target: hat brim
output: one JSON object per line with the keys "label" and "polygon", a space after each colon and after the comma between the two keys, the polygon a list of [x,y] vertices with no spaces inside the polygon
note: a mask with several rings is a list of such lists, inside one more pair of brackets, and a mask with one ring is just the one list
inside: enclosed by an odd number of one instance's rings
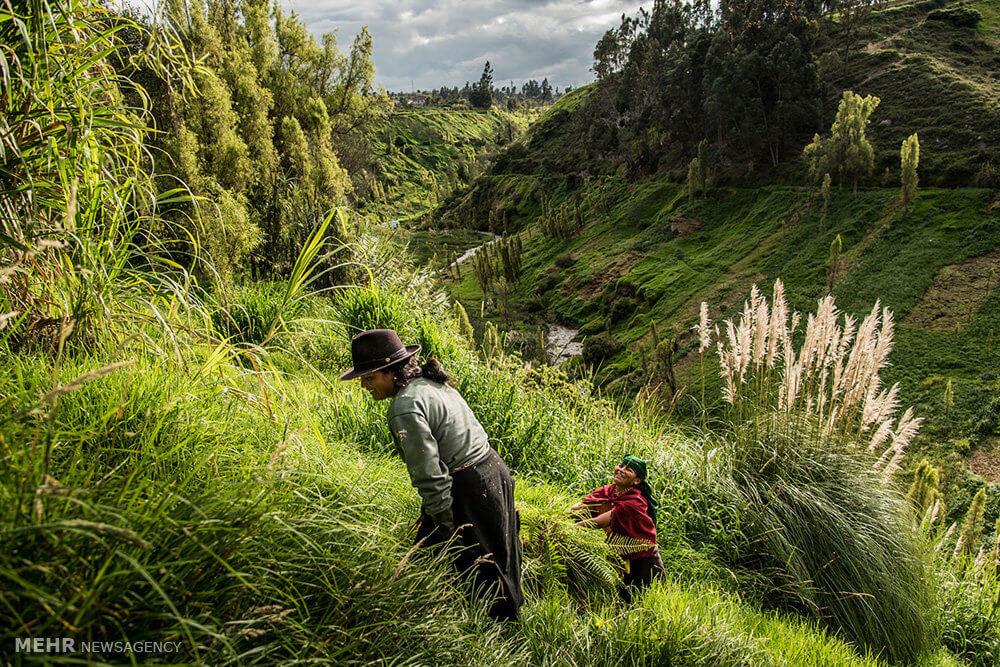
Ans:
{"label": "hat brim", "polygon": [[353,368],[341,375],[339,379],[343,381],[349,380],[365,376],[377,372],[381,371],[387,368],[398,364],[410,358],[421,349],[421,345],[406,345],[406,354],[383,365],[376,367],[359,371]]}

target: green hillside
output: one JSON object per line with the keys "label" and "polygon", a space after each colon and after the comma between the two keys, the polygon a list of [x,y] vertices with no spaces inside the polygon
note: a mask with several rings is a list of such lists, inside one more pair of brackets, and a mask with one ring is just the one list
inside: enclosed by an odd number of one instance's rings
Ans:
{"label": "green hillside", "polygon": [[[826,213],[819,188],[804,181],[805,161],[794,157],[763,176],[762,186],[732,164],[711,160],[712,184],[705,195],[691,198],[677,170],[667,164],[653,177],[630,178],[613,151],[579,137],[592,137],[602,82],[576,90],[551,108],[468,192],[447,202],[440,215],[454,224],[497,230],[489,223],[505,216],[512,230],[520,230],[524,251],[521,273],[502,303],[469,272],[448,287],[473,313],[486,301],[486,316],[531,338],[538,326],[555,321],[579,329],[601,385],[629,396],[654,380],[651,323],[660,338],[676,336],[675,371],[678,387],[695,383],[697,340],[692,332],[702,300],[709,303],[713,320],[734,313],[755,283],[766,291],[780,277],[795,308],[808,311],[829,288],[842,310],[860,318],[879,300],[895,314],[898,334],[886,380],[901,383],[901,400],[929,419],[911,463],[926,455],[944,465],[957,516],[983,482],[965,468],[1000,482],[992,451],[1000,423],[997,404],[997,325],[1000,318],[1000,204],[991,165],[1000,164],[1000,109],[997,105],[998,3],[975,2],[941,8],[925,3],[895,5],[873,14],[853,49],[849,67],[829,83],[833,108],[841,87],[882,98],[867,130],[875,150],[875,169],[856,194],[834,186]],[[921,139],[919,195],[908,213],[898,206],[899,142],[914,131]],[[562,239],[544,231],[545,219],[573,218],[578,229]],[[952,14],[975,10],[983,17],[976,28],[955,25]],[[831,244],[841,239],[841,255],[831,277]],[[997,516],[1000,494],[991,486],[991,518]],[[942,183],[981,187],[932,187]]]}
{"label": "green hillside", "polygon": [[[611,401],[593,382],[503,350],[494,330],[477,346],[462,310],[449,300],[434,274],[399,251],[395,209],[368,216],[329,199],[373,183],[343,122],[377,133],[362,79],[372,76],[365,30],[346,57],[312,39],[302,23],[263,0],[168,4],[181,35],[113,13],[96,0],[55,0],[0,7],[1,80],[0,283],[0,651],[11,664],[444,665],[994,666],[1000,651],[1000,525],[981,490],[953,525],[941,508],[944,479],[924,464],[908,492],[895,472],[917,422],[877,393],[892,329],[885,321],[850,346],[831,330],[807,342],[790,334],[780,294],[772,311],[755,298],[753,318],[771,337],[745,338],[749,372],[705,368],[702,382],[730,381],[731,406],[682,422],[649,401]],[[991,194],[982,190],[924,190],[904,220],[886,190],[838,191],[820,233],[808,190],[782,184],[756,189],[715,186],[697,200],[668,179],[530,177],[506,174],[487,176],[464,202],[477,209],[476,193],[505,192],[504,205],[484,214],[503,233],[524,229],[522,258],[508,238],[496,244],[521,284],[472,311],[520,318],[523,311],[580,323],[607,340],[638,341],[651,312],[686,327],[700,297],[714,301],[713,319],[734,313],[752,281],[787,273],[792,307],[811,310],[831,234],[843,237],[845,258],[831,274],[844,307],[860,313],[879,295],[912,319],[926,349],[961,341],[991,364],[973,336],[993,298]],[[386,404],[340,376],[352,363],[351,335],[385,326],[442,364],[514,477],[525,599],[518,620],[495,623],[445,553],[414,543],[421,500],[386,421]],[[626,605],[620,593],[629,545],[575,524],[569,508],[588,491],[606,483],[625,453],[647,460],[663,574]],[[826,402],[781,403],[764,355],[767,340],[782,345],[781,364],[820,348],[862,364]],[[400,120],[403,147],[416,145],[415,127],[439,126],[393,168],[447,173],[445,156],[508,118],[496,115],[439,117]],[[243,213],[274,224],[276,236],[222,277],[199,240],[205,193],[215,193],[218,251],[245,240],[228,233],[254,229]],[[166,82],[173,109],[199,122],[165,130],[201,187],[191,190],[169,164],[148,160],[156,116],[144,86]],[[609,357],[596,379],[609,385],[633,382],[632,349]],[[218,44],[202,28],[206,15],[226,38],[208,60],[191,60],[183,38]],[[397,205],[417,212],[433,181],[398,182]],[[465,269],[451,287],[473,306],[480,295]],[[275,141],[234,142],[240,123],[250,122]],[[803,395],[817,396],[817,370],[806,368]],[[549,119],[579,103],[585,92],[562,100]],[[296,94],[267,111],[269,91]],[[472,231],[459,229],[455,243],[472,243]]]}
{"label": "green hillside", "polygon": [[[920,166],[921,182],[928,185],[1000,187],[1000,82],[994,73],[1000,68],[1000,11],[995,0],[930,1],[894,3],[867,16],[863,26],[845,38],[834,18],[817,27],[814,66],[822,81],[819,115],[814,123],[789,136],[779,164],[772,166],[756,157],[741,156],[720,137],[707,137],[715,182],[755,187],[762,182],[801,183],[805,163],[798,157],[814,132],[828,130],[843,90],[882,99],[868,134],[875,149],[875,167],[866,185],[898,185],[899,143],[912,133],[919,133],[924,152]],[[685,179],[688,160],[696,154],[695,142],[671,140],[672,126],[647,126],[644,117],[631,110],[619,111],[619,82],[615,77],[576,89],[549,108],[524,139],[501,153],[491,174],[562,176],[571,190],[588,177],[618,174],[635,181],[636,173],[665,175],[676,180]],[[464,225],[488,225],[481,206],[470,207],[461,199],[447,204],[448,216]],[[671,110],[672,97],[662,98],[657,108]],[[476,193],[477,201],[489,200],[488,193]],[[972,17],[974,28],[962,23]]]}
{"label": "green hillside", "polygon": [[455,190],[464,188],[487,168],[498,150],[520,138],[535,112],[512,113],[498,110],[483,112],[442,109],[392,111],[365,131],[377,158],[372,176],[372,200],[366,210],[376,215],[390,213],[402,218],[418,216],[436,205]]}
{"label": "green hillside", "polygon": [[[833,81],[837,87],[882,98],[874,135],[880,157],[876,174],[898,171],[898,161],[893,156],[903,138],[917,131],[927,153],[921,164],[921,176],[928,184],[1000,187],[1000,81],[995,74],[1000,68],[1000,4],[994,0],[979,0],[957,3],[941,1],[906,3],[877,12],[866,26],[869,32],[853,56],[847,72]],[[976,12],[982,18],[971,28]]]}

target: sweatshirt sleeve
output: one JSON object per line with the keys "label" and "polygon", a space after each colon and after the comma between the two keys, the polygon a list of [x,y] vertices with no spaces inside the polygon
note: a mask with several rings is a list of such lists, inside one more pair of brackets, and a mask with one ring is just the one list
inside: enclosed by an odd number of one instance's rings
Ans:
{"label": "sweatshirt sleeve", "polygon": [[403,458],[407,466],[411,482],[418,492],[423,502],[423,508],[430,516],[451,508],[452,502],[451,489],[452,481],[446,466],[440,459],[438,445],[424,417],[419,412],[405,412],[392,417],[389,423],[391,431],[402,451]]}
{"label": "sweatshirt sleeve", "polygon": [[586,496],[581,502],[584,504],[596,504],[609,502],[610,496],[608,486],[603,486],[596,489]]}

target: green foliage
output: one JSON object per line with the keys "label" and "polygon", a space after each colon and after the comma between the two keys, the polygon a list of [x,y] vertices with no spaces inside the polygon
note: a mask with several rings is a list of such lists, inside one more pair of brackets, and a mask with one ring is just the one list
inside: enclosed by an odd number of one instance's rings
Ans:
{"label": "green foliage", "polygon": [[[774,463],[761,452],[744,458],[682,433],[649,414],[628,414],[555,369],[527,367],[494,351],[486,366],[460,344],[443,299],[375,231],[360,229],[356,251],[370,269],[370,287],[341,287],[329,302],[307,295],[333,266],[321,253],[351,230],[346,219],[331,213],[317,226],[310,213],[293,232],[301,251],[283,258],[288,282],[235,288],[213,324],[248,342],[269,342],[271,355],[258,355],[218,341],[189,283],[153,280],[150,266],[167,262],[133,250],[93,255],[93,277],[116,286],[85,304],[109,309],[101,323],[115,342],[86,356],[65,349],[51,357],[25,353],[0,339],[0,577],[1,637],[74,632],[93,640],[182,640],[181,662],[278,663],[320,659],[341,663],[406,659],[423,664],[679,663],[722,664],[866,664],[870,661],[809,623],[761,612],[755,603],[775,592],[762,582],[782,567],[826,565],[810,572],[822,609],[827,591],[865,591],[849,575],[858,548],[876,555],[872,579],[895,564],[896,590],[907,587],[907,557],[880,555],[865,509],[880,487],[857,491],[834,471],[797,464],[784,450]],[[311,335],[336,339],[320,352],[345,364],[350,332],[387,325],[445,360],[493,443],[518,474],[522,503],[538,548],[528,560],[551,594],[531,596],[521,624],[501,631],[465,598],[443,560],[410,548],[417,502],[402,461],[382,454],[392,449],[381,406],[373,405],[354,384],[333,382],[297,354]],[[254,204],[258,191],[234,179],[233,164],[253,170],[266,162],[266,145],[250,139],[266,117],[242,112],[238,100],[256,99],[244,63],[274,76],[273,138],[289,145],[277,168],[295,176],[278,191],[302,212],[315,205],[330,179],[300,149],[344,120],[330,99],[311,87],[337,84],[309,77],[317,61],[333,62],[332,40],[318,53],[300,22],[277,18],[272,34],[265,3],[247,3],[240,14],[214,3],[186,39],[206,39],[194,52],[209,56],[200,105],[217,109],[219,118],[199,117],[180,137],[177,168],[193,168],[231,198],[219,223],[272,214]],[[660,534],[668,569],[690,580],[657,582],[629,614],[604,604],[613,577],[601,533],[576,531],[560,521],[560,505],[606,479],[611,466],[625,450],[645,456],[662,484]],[[847,602],[872,628],[886,625],[881,614],[899,598],[891,590],[875,604],[859,593]],[[91,190],[76,205],[102,211],[88,223],[96,231],[112,209]],[[67,207],[56,197],[33,212],[42,220],[66,220]],[[208,52],[222,44],[249,44],[242,58],[218,59]],[[891,626],[901,636],[889,646],[912,640],[905,608]],[[777,538],[764,520],[758,533],[749,518],[760,514],[789,529]],[[725,566],[750,583],[748,600],[738,595]],[[758,549],[789,534],[794,553]],[[175,2],[171,19],[187,31],[187,7]],[[104,161],[73,164],[60,177],[110,164]],[[65,251],[52,264],[77,270],[76,255]],[[221,138],[219,147],[198,145],[209,130]],[[847,536],[827,550],[825,529]],[[801,489],[805,477],[820,481],[822,493]],[[526,246],[519,272],[535,270]],[[125,299],[128,289],[164,296]],[[489,324],[493,350],[500,350],[499,333]],[[197,210],[174,200],[176,215]],[[833,626],[852,627],[831,611]],[[110,248],[121,240],[93,235]],[[101,174],[110,191],[122,183]],[[833,549],[846,555],[831,567]],[[591,272],[588,261],[568,268]],[[779,502],[759,503],[770,492]],[[138,139],[123,148],[140,151]]]}
{"label": "green foliage", "polygon": [[488,60],[485,65],[480,79],[473,88],[468,99],[474,107],[481,109],[488,109],[492,106],[493,100],[493,71]]}
{"label": "green foliage", "polygon": [[687,178],[688,194],[689,203],[693,203],[696,193],[700,190],[705,190],[702,181],[700,180],[702,171],[700,159],[696,157],[692,159],[688,166],[688,174]]}
{"label": "green foliage", "polygon": [[698,164],[698,172],[697,179],[703,194],[707,191],[709,180],[709,170],[708,141],[703,138],[698,144],[698,152],[697,156]]}
{"label": "green foliage", "polygon": [[[275,322],[282,316],[280,295],[284,288],[283,284],[269,283],[258,283],[228,290],[226,308],[220,308],[211,314],[213,326],[220,336],[235,344],[245,344],[260,346],[267,342],[273,334]],[[285,317],[294,315],[286,312]]]}
{"label": "green foliage", "polygon": [[[191,227],[191,233],[201,240],[218,280],[227,284],[250,269],[281,273],[289,272],[310,233],[332,207],[344,204],[355,188],[352,178],[366,179],[367,151],[354,130],[377,117],[388,101],[372,92],[371,37],[362,29],[347,55],[339,53],[332,33],[316,41],[296,16],[285,16],[280,8],[258,0],[241,0],[234,5],[212,0],[206,3],[175,0],[165,5],[163,20],[201,62],[196,78],[197,92],[182,104],[170,80],[158,81],[170,102],[157,109],[159,126],[170,128],[161,141],[172,161],[174,174],[187,183],[201,203],[193,207],[177,207],[172,216]],[[351,241],[351,230],[343,230],[342,242]]]}
{"label": "green foliage", "polygon": [[384,287],[377,283],[373,283],[366,288],[344,288],[336,302],[337,317],[343,321],[351,335],[366,330],[385,328],[396,330],[403,339],[415,338],[417,323],[412,312],[401,293],[393,289]]}
{"label": "green foliage", "polygon": [[830,245],[829,254],[826,265],[826,288],[827,292],[832,292],[840,275],[841,271],[843,251],[843,241],[842,237],[839,233],[833,240]]}
{"label": "green foliage", "polygon": [[648,383],[651,388],[662,394],[669,404],[676,397],[678,389],[674,369],[675,356],[680,348],[676,337],[671,331],[666,339],[661,340],[654,323],[650,322],[650,349],[647,354],[645,347],[641,348],[641,353],[644,360],[644,370],[648,376]]}
{"label": "green foliage", "polygon": [[940,607],[942,615],[943,643],[954,656],[966,664],[983,667],[995,664],[1000,654],[1000,623],[996,622],[1000,614],[1000,582],[994,562],[980,569],[974,567],[956,568],[941,565],[939,575],[941,583]]}
{"label": "green foliage", "polygon": [[857,460],[843,443],[818,440],[790,425],[779,424],[735,433],[732,488],[746,502],[740,509],[740,531],[743,542],[737,562],[751,566],[770,580],[772,588],[766,597],[773,605],[800,610],[843,632],[845,636],[894,662],[911,663],[930,647],[933,636],[932,618],[928,614],[932,597],[918,538],[898,495],[886,487],[868,462]]}
{"label": "green foliage", "polygon": [[460,302],[456,301],[453,307],[455,315],[458,325],[458,329],[460,334],[467,344],[474,343],[474,332],[465,309]]}
{"label": "green foliage", "polygon": [[582,356],[584,361],[589,365],[596,366],[612,357],[622,349],[622,343],[611,334],[607,332],[602,332],[598,334],[584,338]]}
{"label": "green foliage", "polygon": [[[997,554],[1000,541],[1000,519],[994,529],[992,544],[977,551],[972,540],[966,541],[964,532],[976,533],[982,527],[975,524],[982,518],[983,502],[974,500],[970,505],[966,523],[954,546],[949,541],[956,528],[954,523],[946,530],[933,514],[922,523],[922,528],[934,544],[936,579],[939,583],[940,624],[943,644],[959,659],[968,664],[982,666],[994,664],[1000,653],[1000,582]],[[977,554],[974,559],[969,556],[973,553]],[[965,547],[972,542],[972,549]]]}
{"label": "green foliage", "polygon": [[574,526],[570,521],[567,509],[572,503],[572,499],[560,493],[555,488],[535,487],[520,492],[519,514],[522,522],[521,536],[524,552],[524,585],[538,597],[555,594],[557,589],[591,597],[612,596],[621,580],[616,564],[611,559],[615,554],[603,532]]}
{"label": "green foliage", "polygon": [[755,664],[878,665],[873,658],[856,654],[847,644],[817,631],[814,626],[791,618],[751,611],[732,598],[706,586],[684,587],[674,580],[654,583],[639,605],[627,613],[612,605],[598,607],[587,617],[575,613],[569,599],[555,595],[544,598],[524,608],[523,632],[528,663],[537,664],[605,665],[610,664],[706,664],[728,666]]}
{"label": "green foliage", "polygon": [[856,191],[858,179],[871,174],[874,163],[874,151],[866,135],[866,129],[870,121],[870,117],[881,101],[877,97],[856,95],[851,91],[845,91],[838,107],[836,118],[831,129],[831,136],[825,137],[815,134],[811,143],[803,151],[803,157],[809,162],[810,172],[815,179],[819,179],[821,174],[837,173],[841,185],[845,179],[852,181]]}
{"label": "green foliage", "polygon": [[487,250],[489,246],[484,246],[471,259],[474,274],[484,295],[489,294],[492,289],[493,283],[497,276],[495,267],[488,254]]}
{"label": "green foliage", "polygon": [[[57,350],[66,344],[92,346],[101,338],[112,339],[124,302],[138,308],[153,303],[161,306],[159,296],[170,289],[171,273],[184,274],[179,264],[156,263],[165,256],[164,243],[149,231],[166,229],[157,209],[169,202],[185,199],[180,190],[156,191],[143,147],[152,103],[147,91],[120,72],[144,65],[174,79],[179,93],[190,87],[191,66],[167,33],[145,33],[132,21],[112,16],[100,4],[86,0],[62,0],[9,4],[0,9],[0,45],[3,51],[0,133],[5,137],[0,162],[0,309],[2,340],[21,346]],[[126,38],[143,35],[147,49],[137,50]]]}
{"label": "green foliage", "polygon": [[934,505],[940,500],[942,496],[939,490],[940,471],[925,458],[918,466],[915,472],[913,481],[908,492],[907,497],[914,506],[917,516],[921,517],[927,512],[932,510]]}
{"label": "green foliage", "polygon": [[[244,403],[239,392],[218,392],[223,387],[183,379],[177,371],[145,357],[134,366],[86,382],[46,406],[46,414],[5,420],[0,435],[8,446],[0,482],[4,499],[0,516],[5,548],[0,556],[1,602],[7,611],[0,632],[11,637],[33,626],[41,632],[59,632],[63,619],[72,618],[77,631],[95,641],[162,641],[166,633],[181,641],[181,659],[213,662],[255,660],[283,662],[316,650],[339,662],[402,652],[433,663],[460,663],[475,655],[509,655],[494,626],[457,603],[455,592],[442,585],[446,563],[423,559],[418,567],[399,567],[408,550],[398,535],[415,513],[404,469],[384,460],[341,458],[336,466],[320,464],[314,441],[286,440],[264,412]],[[51,370],[44,361],[5,366],[3,392],[20,406],[51,386]],[[322,650],[323,638],[391,623],[400,625],[391,637],[374,631]],[[29,439],[11,437],[28,431],[55,445],[45,460],[32,454]],[[90,359],[59,371],[62,385],[98,366]],[[22,569],[44,551],[55,567]],[[372,512],[376,498],[380,506],[398,507],[397,513]],[[352,486],[364,479],[365,497]],[[352,589],[359,580],[369,582],[366,590]],[[230,377],[242,390],[252,386]],[[13,387],[18,375],[26,384]]]}
{"label": "green foliage", "polygon": [[[355,190],[367,213],[376,216],[394,215],[416,221],[429,207],[452,202],[466,185],[485,172],[492,163],[500,146],[500,140],[514,142],[521,134],[534,114],[527,112],[512,113],[495,109],[486,112],[437,109],[418,109],[393,112],[367,126],[363,131],[379,161],[369,169],[370,178],[365,187]],[[371,192],[372,186],[384,192],[384,201],[376,205]],[[455,221],[434,218],[434,226],[453,225]]]}
{"label": "green foliage", "polygon": [[498,332],[495,326],[492,322],[486,322],[482,338],[481,347],[485,359],[489,361],[496,361],[501,359],[503,354],[503,349]]}
{"label": "green foliage", "polygon": [[562,206],[553,208],[545,198],[542,203],[542,209],[541,226],[544,233],[552,239],[567,239],[571,237],[582,228],[584,223],[582,207],[578,199]]}
{"label": "green foliage", "polygon": [[826,224],[830,201],[830,197],[831,179],[829,173],[825,173],[822,180],[821,187],[821,194],[823,201],[820,223],[821,229],[821,234],[825,236],[826,230]]}
{"label": "green foliage", "polygon": [[964,518],[955,552],[958,557],[968,558],[975,553],[982,532],[986,498],[985,489],[980,489],[974,497]]}
{"label": "green foliage", "polygon": [[927,20],[945,22],[960,28],[974,28],[979,24],[982,19],[982,14],[974,8],[961,6],[948,8],[934,9],[927,14]]}
{"label": "green foliage", "polygon": [[[741,163],[777,166],[796,145],[802,132],[813,126],[820,116],[820,83],[816,72],[817,22],[823,19],[817,5],[763,1],[728,4],[716,13],[705,3],[655,2],[651,10],[634,17],[623,16],[620,26],[607,31],[593,51],[598,82],[585,109],[580,109],[572,121],[578,138],[590,127],[598,128],[607,122],[621,128],[616,134],[620,149],[608,151],[603,141],[575,148],[559,162],[569,170],[581,171],[580,164],[596,165],[608,174],[623,164],[632,177],[653,173],[657,166],[684,169],[679,157],[690,152],[706,137],[713,137],[719,153]],[[697,182],[707,180],[707,143],[698,152]]]}
{"label": "green foliage", "polygon": [[502,239],[494,246],[489,246],[496,249],[496,253],[499,257],[502,267],[504,276],[509,283],[514,283],[520,278],[523,247],[520,237],[515,235],[515,236]]}

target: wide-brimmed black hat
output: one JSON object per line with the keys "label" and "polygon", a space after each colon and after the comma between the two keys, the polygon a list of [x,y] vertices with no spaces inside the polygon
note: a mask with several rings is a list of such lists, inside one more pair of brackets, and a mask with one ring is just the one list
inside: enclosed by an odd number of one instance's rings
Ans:
{"label": "wide-brimmed black hat", "polygon": [[412,345],[404,346],[396,332],[390,329],[378,329],[364,331],[354,336],[351,342],[351,348],[353,368],[342,375],[340,380],[348,380],[377,372],[407,359],[420,350],[420,345]]}

